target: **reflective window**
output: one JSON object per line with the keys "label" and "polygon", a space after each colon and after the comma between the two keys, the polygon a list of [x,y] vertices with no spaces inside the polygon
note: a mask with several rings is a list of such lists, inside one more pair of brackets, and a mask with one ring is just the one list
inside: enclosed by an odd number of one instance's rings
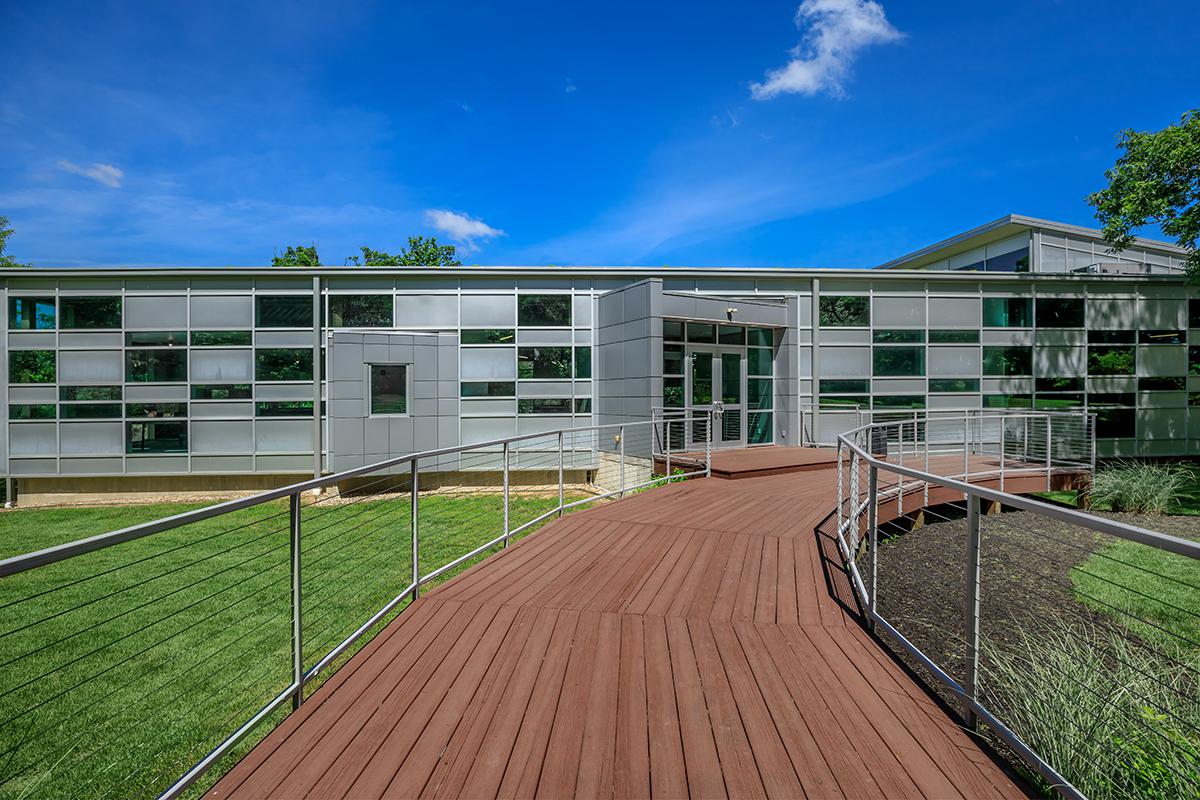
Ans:
{"label": "reflective window", "polygon": [[1068,410],[1082,407],[1084,403],[1083,395],[1079,393],[1061,394],[1037,395],[1034,402],[1034,408],[1038,410]]}
{"label": "reflective window", "polygon": [[120,297],[64,297],[59,298],[60,329],[119,329],[122,325],[122,303]]}
{"label": "reflective window", "polygon": [[566,327],[571,325],[572,300],[570,295],[519,295],[518,300],[518,325],[532,327]]}
{"label": "reflective window", "polygon": [[60,406],[60,418],[65,419],[95,419],[118,418],[122,417],[122,407],[120,403],[65,403]]}
{"label": "reflective window", "polygon": [[982,269],[989,272],[1025,272],[1030,270],[1029,248],[1025,247],[1020,249],[987,258]]}
{"label": "reflective window", "polygon": [[663,360],[663,373],[666,375],[682,375],[684,372],[684,349],[683,345],[672,345],[668,344],[664,345]]}
{"label": "reflective window", "polygon": [[984,346],[983,351],[983,375],[993,376],[1032,375],[1032,348],[1028,346]]}
{"label": "reflective window", "polygon": [[14,350],[9,352],[9,382],[15,384],[54,383],[56,379],[56,352],[51,350]]}
{"label": "reflective window", "polygon": [[563,346],[548,346],[546,347],[526,347],[518,348],[518,378],[569,378],[571,374],[572,348]]}
{"label": "reflective window", "polygon": [[574,405],[575,413],[580,414],[590,414],[592,409],[592,402],[591,398],[576,398],[574,401]]}
{"label": "reflective window", "polygon": [[747,374],[754,376],[769,376],[773,374],[773,351],[766,348],[749,348],[747,351]]}
{"label": "reflective window", "polygon": [[1200,375],[1200,346],[1188,346],[1188,369],[1190,375]]}
{"label": "reflective window", "polygon": [[684,380],[681,376],[674,378],[664,378],[663,399],[664,406],[670,408],[683,408],[685,399],[684,386]]}
{"label": "reflective window", "polygon": [[819,301],[819,317],[820,325],[824,327],[864,327],[870,325],[870,302],[868,297],[862,296],[822,296]]}
{"label": "reflective window", "polygon": [[522,399],[518,401],[518,414],[571,414],[572,404],[571,398],[537,398],[535,399]]}
{"label": "reflective window", "polygon": [[141,346],[166,346],[170,347],[186,345],[188,339],[186,331],[130,331],[125,333],[125,344],[132,347]]}
{"label": "reflective window", "polygon": [[715,325],[708,323],[688,322],[686,326],[687,330],[687,338],[689,342],[694,343],[710,344],[715,343]]}
{"label": "reflective window", "polygon": [[923,395],[875,395],[873,398],[873,407],[880,408],[919,409],[925,407],[925,399]]}
{"label": "reflective window", "polygon": [[1139,332],[1139,342],[1142,344],[1183,344],[1186,340],[1186,332],[1179,330],[1143,330]]}
{"label": "reflective window", "polygon": [[1088,375],[1134,375],[1136,362],[1136,349],[1131,346],[1126,347],[1114,346],[1093,346],[1088,348]]}
{"label": "reflective window", "polygon": [[1143,377],[1138,379],[1138,391],[1181,391],[1186,389],[1186,377]]}
{"label": "reflective window", "polygon": [[191,344],[198,347],[233,346],[243,346],[252,344],[251,332],[247,330],[239,331],[191,331]]}
{"label": "reflective window", "polygon": [[665,341],[677,341],[682,342],[684,339],[684,325],[682,321],[670,319],[662,319],[663,337]]}
{"label": "reflective window", "polygon": [[1098,408],[1096,412],[1096,437],[1101,438],[1133,438],[1136,434],[1136,411],[1131,408]]}
{"label": "reflective window", "polygon": [[31,420],[54,419],[56,415],[56,406],[53,404],[14,404],[9,406],[9,420]]}
{"label": "reflective window", "polygon": [[460,340],[462,344],[513,344],[515,340],[515,329],[465,329],[461,331]]}
{"label": "reflective window", "polygon": [[821,395],[819,399],[819,405],[823,408],[866,408],[870,406],[870,395],[862,395],[832,396]]}
{"label": "reflective window", "polygon": [[1189,299],[1189,328],[1200,328],[1200,299]]}
{"label": "reflective window", "polygon": [[61,386],[59,390],[59,399],[63,401],[120,401],[122,397],[122,387],[118,386]]}
{"label": "reflective window", "polygon": [[393,326],[393,299],[390,295],[330,295],[329,300],[329,326],[334,327],[351,327],[384,328]]}
{"label": "reflective window", "polygon": [[262,328],[311,328],[313,324],[312,305],[312,297],[304,295],[260,295],[255,298],[256,302],[256,326]]}
{"label": "reflective window", "polygon": [[1066,328],[1085,327],[1085,301],[1081,298],[1045,298],[1039,297],[1036,301],[1036,326],[1041,327]]}
{"label": "reflective window", "polygon": [[56,324],[55,297],[9,297],[9,328],[16,330],[47,330],[54,329]]}
{"label": "reflective window", "polygon": [[187,403],[127,403],[125,407],[125,416],[132,418],[164,418],[187,417]]}
{"label": "reflective window", "polygon": [[773,440],[773,413],[768,411],[750,412],[747,417],[747,440],[749,444],[770,444]]}
{"label": "reflective window", "polygon": [[980,333],[978,329],[949,330],[941,330],[933,329],[928,332],[929,342],[932,344],[949,344],[978,343],[980,340]]}
{"label": "reflective window", "polygon": [[1035,388],[1037,392],[1052,392],[1069,391],[1074,392],[1083,391],[1084,387],[1084,379],[1080,377],[1045,377],[1036,379]]}
{"label": "reflective window", "polygon": [[925,351],[923,347],[911,347],[898,346],[894,347],[875,347],[873,354],[873,375],[878,376],[923,376],[925,372]]}
{"label": "reflective window", "polygon": [[474,397],[513,397],[516,393],[516,383],[509,381],[489,382],[483,381],[481,382],[463,382],[460,386],[461,396],[465,398]]}
{"label": "reflective window", "polygon": [[978,392],[980,388],[980,379],[956,378],[949,379],[929,379],[928,390],[932,393],[953,393]]}
{"label": "reflective window", "polygon": [[407,414],[408,370],[406,365],[386,364],[370,366],[370,414],[375,415],[400,415]]}
{"label": "reflective window", "polygon": [[167,349],[163,350],[126,350],[126,381],[131,382],[183,382],[187,380],[187,351],[183,349]]}
{"label": "reflective window", "polygon": [[925,340],[925,331],[916,329],[884,329],[873,331],[873,342],[878,343],[896,344],[905,343],[923,343]]}
{"label": "reflective window", "polygon": [[574,377],[578,379],[588,379],[592,377],[591,350],[591,346],[577,346],[575,349],[575,368]]}
{"label": "reflective window", "polygon": [[126,453],[131,454],[154,453],[174,453],[187,451],[187,431],[188,427],[186,422],[127,422],[126,427]]}
{"label": "reflective window", "polygon": [[984,408],[1017,408],[1028,409],[1032,407],[1032,395],[1026,394],[989,394],[982,397]]}
{"label": "reflective window", "polygon": [[865,393],[869,392],[869,381],[865,379],[828,379],[819,381],[819,392],[823,394],[828,393]]}
{"label": "reflective window", "polygon": [[1118,344],[1133,343],[1137,337],[1134,330],[1130,329],[1125,329],[1121,330],[1088,330],[1088,340],[1089,344]]}
{"label": "reflective window", "polygon": [[983,327],[1032,327],[1032,298],[1006,298],[984,297],[983,302]]}
{"label": "reflective window", "polygon": [[1090,393],[1086,396],[1089,407],[1106,406],[1131,406],[1135,405],[1136,397],[1134,393],[1131,392],[1127,393]]}
{"label": "reflective window", "polygon": [[255,353],[255,380],[260,381],[312,381],[313,375],[312,349],[303,348],[272,348],[270,349],[258,349]]}
{"label": "reflective window", "polygon": [[313,417],[313,401],[271,401],[269,402],[259,402],[255,404],[255,417]]}
{"label": "reflective window", "polygon": [[747,328],[747,335],[748,338],[747,343],[751,346],[774,347],[774,330],[769,328]]}
{"label": "reflective window", "polygon": [[768,379],[750,378],[747,381],[747,405],[750,410],[770,410],[773,406],[773,381]]}
{"label": "reflective window", "polygon": [[722,325],[718,325],[718,343],[725,345],[744,345],[746,342],[746,329],[740,326]]}
{"label": "reflective window", "polygon": [[192,385],[191,390],[191,397],[195,400],[216,400],[251,399],[252,391],[250,384],[232,384],[230,385]]}

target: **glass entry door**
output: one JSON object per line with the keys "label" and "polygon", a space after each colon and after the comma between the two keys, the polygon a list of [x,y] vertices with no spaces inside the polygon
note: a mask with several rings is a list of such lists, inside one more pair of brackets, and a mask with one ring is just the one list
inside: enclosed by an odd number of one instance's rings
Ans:
{"label": "glass entry door", "polygon": [[[745,430],[745,392],[746,372],[744,351],[740,348],[690,348],[688,352],[687,385],[687,406],[694,408],[707,406],[715,402],[724,403],[724,413],[719,421],[713,444],[717,446],[744,446],[746,441]],[[707,423],[703,418],[695,420],[689,430],[689,447],[702,447],[706,443]]]}

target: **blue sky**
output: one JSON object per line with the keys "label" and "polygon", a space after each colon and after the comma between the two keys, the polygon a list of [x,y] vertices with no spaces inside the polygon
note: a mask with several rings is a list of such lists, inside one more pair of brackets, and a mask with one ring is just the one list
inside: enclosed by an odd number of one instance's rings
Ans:
{"label": "blue sky", "polygon": [[466,263],[871,266],[1011,211],[1092,225],[1084,195],[1100,187],[1120,128],[1160,129],[1200,102],[1200,3],[1021,0],[964,2],[832,0],[729,2],[262,3],[2,2],[0,33],[0,210],[17,230],[10,252],[37,265],[262,264],[286,244],[317,242],[325,263],[340,264],[362,244],[394,251],[415,233],[459,243]]}

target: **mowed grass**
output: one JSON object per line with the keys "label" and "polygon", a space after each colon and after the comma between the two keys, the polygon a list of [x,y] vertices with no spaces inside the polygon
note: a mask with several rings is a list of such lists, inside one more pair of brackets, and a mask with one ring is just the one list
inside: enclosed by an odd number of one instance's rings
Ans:
{"label": "mowed grass", "polygon": [[[0,579],[0,797],[138,797],[158,794],[291,682],[291,625],[288,508],[281,500]],[[411,506],[407,495],[356,500],[304,499],[302,551],[304,664],[309,668],[412,582]],[[158,504],[138,506],[19,510],[0,514],[0,551],[4,558],[189,510],[198,505]],[[496,494],[432,493],[419,499],[420,567],[423,575],[498,536],[502,529],[502,499]],[[557,496],[513,496],[509,524],[514,528],[557,506]],[[442,577],[444,581],[498,550],[497,545]]]}

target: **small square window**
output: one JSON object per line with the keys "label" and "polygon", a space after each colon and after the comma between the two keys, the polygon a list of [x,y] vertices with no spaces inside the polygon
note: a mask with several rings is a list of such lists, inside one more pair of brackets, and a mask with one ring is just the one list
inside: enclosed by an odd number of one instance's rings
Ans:
{"label": "small square window", "polygon": [[399,364],[378,364],[370,366],[370,415],[408,415],[407,401],[408,397],[408,366]]}

